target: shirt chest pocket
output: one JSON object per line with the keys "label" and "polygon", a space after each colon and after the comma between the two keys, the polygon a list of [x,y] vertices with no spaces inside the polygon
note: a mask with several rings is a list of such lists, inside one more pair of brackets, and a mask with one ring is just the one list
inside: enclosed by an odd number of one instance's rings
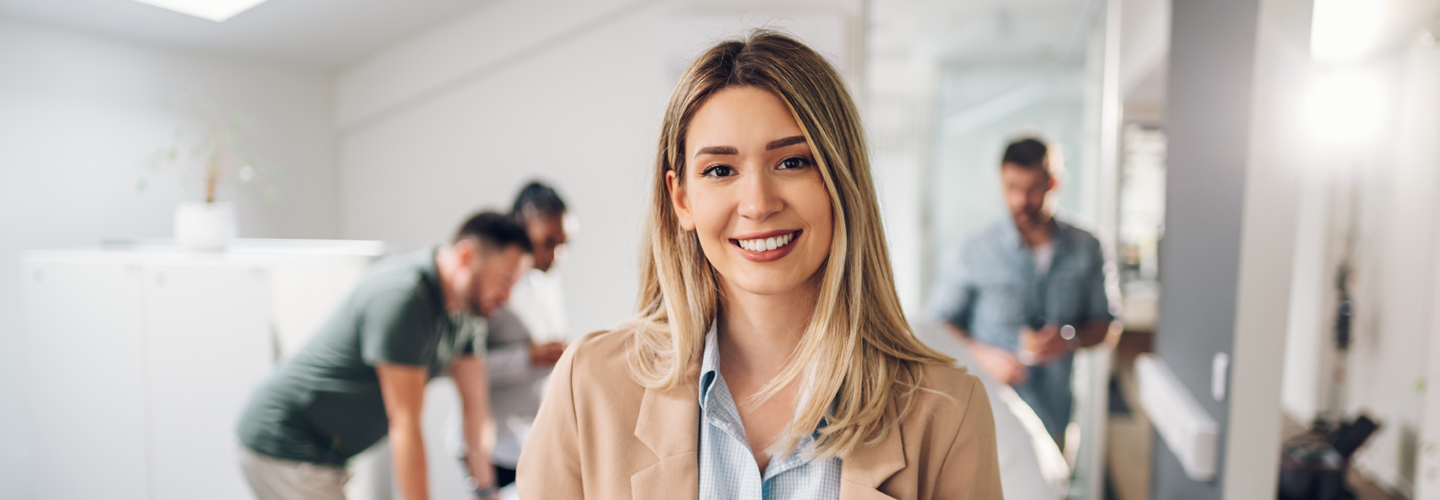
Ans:
{"label": "shirt chest pocket", "polygon": [[975,322],[981,325],[991,327],[1002,327],[1006,330],[1016,329],[1026,322],[1026,288],[1023,283],[1017,281],[998,279],[994,280],[985,280],[978,283],[978,292],[975,303],[974,316]]}
{"label": "shirt chest pocket", "polygon": [[1048,280],[1045,293],[1046,303],[1046,315],[1048,321],[1064,324],[1073,324],[1080,323],[1086,320],[1088,302],[1092,287],[1086,274],[1077,270],[1059,269]]}

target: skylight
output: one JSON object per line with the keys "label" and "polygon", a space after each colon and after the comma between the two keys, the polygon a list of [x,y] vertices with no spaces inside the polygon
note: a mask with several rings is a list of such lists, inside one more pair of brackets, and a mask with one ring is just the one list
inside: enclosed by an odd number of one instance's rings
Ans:
{"label": "skylight", "polygon": [[268,0],[134,0],[138,2],[217,22],[222,22]]}

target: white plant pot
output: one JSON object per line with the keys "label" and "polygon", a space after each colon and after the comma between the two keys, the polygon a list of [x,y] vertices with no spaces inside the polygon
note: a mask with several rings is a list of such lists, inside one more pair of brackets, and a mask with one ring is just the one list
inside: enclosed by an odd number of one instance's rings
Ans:
{"label": "white plant pot", "polygon": [[188,249],[214,251],[224,249],[231,240],[236,238],[238,233],[237,215],[234,205],[228,202],[182,202],[176,206],[174,221],[174,233],[178,244]]}

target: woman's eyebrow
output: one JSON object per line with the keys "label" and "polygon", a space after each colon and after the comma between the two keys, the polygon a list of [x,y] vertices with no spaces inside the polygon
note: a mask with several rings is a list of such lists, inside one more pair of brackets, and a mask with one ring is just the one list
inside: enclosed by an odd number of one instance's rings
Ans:
{"label": "woman's eyebrow", "polygon": [[738,149],[731,146],[709,146],[699,149],[695,155],[713,154],[720,155],[734,155],[738,154]]}
{"label": "woman's eyebrow", "polygon": [[766,150],[771,150],[795,144],[807,142],[804,136],[797,135],[772,141],[766,145]]}

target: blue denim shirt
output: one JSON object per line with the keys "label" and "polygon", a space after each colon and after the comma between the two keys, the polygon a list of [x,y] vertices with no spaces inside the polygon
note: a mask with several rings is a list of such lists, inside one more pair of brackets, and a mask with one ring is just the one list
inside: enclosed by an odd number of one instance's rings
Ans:
{"label": "blue denim shirt", "polygon": [[[699,385],[699,400],[701,407],[699,461],[700,500],[724,499],[780,500],[801,499],[830,500],[839,498],[841,463],[839,458],[816,461],[806,460],[797,453],[772,457],[762,477],[749,445],[734,401],[719,370],[719,355],[716,329],[713,324],[706,336]],[[798,444],[800,450],[814,441],[813,433]]]}
{"label": "blue denim shirt", "polygon": [[[1007,216],[968,237],[935,280],[926,314],[933,320],[947,322],[968,332],[975,341],[1018,352],[1020,331],[1024,325],[1038,330],[1048,323],[1078,326],[1091,321],[1113,319],[1113,272],[1107,268],[1102,247],[1090,233],[1055,218],[1052,236],[1053,254],[1049,272],[1037,274],[1034,255],[1021,237],[1011,218]],[[1032,367],[1028,381],[1014,389],[1036,412],[1053,436],[1062,431],[1069,420],[1073,399],[1070,386],[1071,356],[1066,356],[1049,365]]]}

